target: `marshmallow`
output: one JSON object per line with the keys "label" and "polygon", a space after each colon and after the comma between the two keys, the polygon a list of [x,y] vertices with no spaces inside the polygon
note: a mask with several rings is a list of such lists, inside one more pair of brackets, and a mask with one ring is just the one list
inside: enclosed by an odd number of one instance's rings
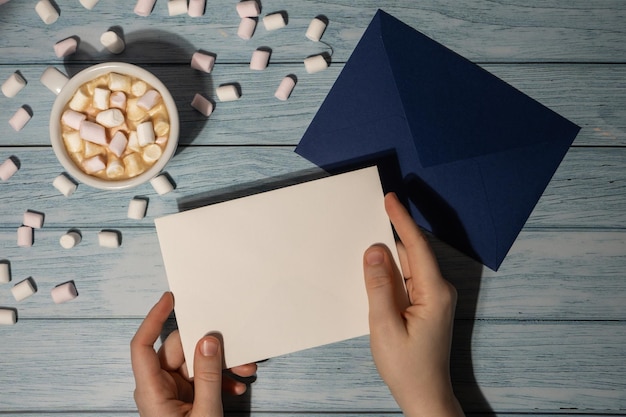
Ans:
{"label": "marshmallow", "polygon": [[304,60],[305,70],[310,74],[318,72],[324,70],[328,68],[328,63],[323,55],[315,55],[308,57]]}
{"label": "marshmallow", "polygon": [[107,89],[96,87],[93,94],[93,104],[95,108],[101,110],[105,110],[109,108],[109,104],[111,91]]}
{"label": "marshmallow", "polygon": [[65,249],[69,249],[74,247],[80,243],[82,239],[81,235],[78,232],[74,231],[70,231],[60,237],[59,242],[61,246]]}
{"label": "marshmallow", "polygon": [[160,158],[163,152],[161,147],[155,143],[146,145],[143,149],[142,154],[143,159],[146,163],[151,164],[155,162]]}
{"label": "marshmallow", "polygon": [[8,121],[11,126],[14,130],[19,132],[28,122],[31,118],[31,114],[27,111],[25,107],[20,107]]}
{"label": "marshmallow", "polygon": [[143,95],[147,91],[148,87],[148,86],[144,81],[140,80],[137,80],[132,83],[131,88],[131,92],[133,96],[139,97]]}
{"label": "marshmallow", "polygon": [[134,9],[134,13],[140,16],[141,16],[145,17],[150,15],[155,3],[156,3],[156,0],[138,0]]}
{"label": "marshmallow", "polygon": [[107,145],[106,135],[105,128],[99,124],[87,121],[83,121],[80,125],[80,137],[85,140],[90,142],[102,145]]}
{"label": "marshmallow", "polygon": [[142,172],[142,163],[140,159],[140,155],[137,153],[132,153],[124,156],[123,161],[126,175],[131,178],[136,176]]}
{"label": "marshmallow", "polygon": [[49,90],[58,95],[61,90],[65,85],[68,81],[68,77],[56,68],[51,66],[46,68],[42,74],[40,78],[41,83],[45,85]]}
{"label": "marshmallow", "polygon": [[144,198],[134,197],[130,202],[128,207],[127,218],[132,219],[139,220],[144,218],[146,213],[148,201]]}
{"label": "marshmallow", "polygon": [[119,159],[111,157],[108,161],[106,168],[106,174],[108,178],[117,178],[121,177],[124,173],[125,169],[123,165]]}
{"label": "marshmallow", "polygon": [[6,97],[11,98],[15,96],[21,90],[25,87],[26,83],[25,79],[17,72],[15,72],[2,84],[1,91]]}
{"label": "marshmallow", "polygon": [[97,155],[103,155],[107,154],[105,149],[102,145],[96,144],[85,140],[84,145],[83,159],[86,158],[90,158]]}
{"label": "marshmallow", "polygon": [[164,195],[174,190],[174,186],[166,174],[161,174],[150,180],[150,182],[156,192],[160,195]]}
{"label": "marshmallow", "polygon": [[110,52],[114,54],[120,54],[125,48],[125,43],[123,39],[114,31],[111,30],[106,32],[101,35],[100,40],[101,44]]}
{"label": "marshmallow", "polygon": [[75,299],[78,295],[77,290],[73,281],[71,281],[58,285],[51,290],[51,296],[55,304],[59,304]]}
{"label": "marshmallow", "polygon": [[126,96],[124,92],[120,91],[116,91],[112,93],[111,93],[109,101],[109,107],[117,108],[121,109],[125,109],[126,105]]}
{"label": "marshmallow", "polygon": [[80,136],[79,131],[69,131],[67,132],[63,132],[62,135],[65,145],[68,151],[72,153],[78,153],[83,151],[84,147],[84,143]]}
{"label": "marshmallow", "polygon": [[44,221],[44,214],[34,211],[28,210],[24,212],[23,219],[23,225],[36,229],[42,228]]}
{"label": "marshmallow", "polygon": [[78,45],[77,39],[73,37],[69,37],[54,44],[53,48],[56,56],[60,58],[66,57],[76,52]]}
{"label": "marshmallow", "polygon": [[12,177],[18,170],[18,166],[17,165],[12,158],[8,158],[1,164],[0,165],[0,180],[5,181]]}
{"label": "marshmallow", "polygon": [[189,0],[188,11],[188,15],[191,17],[199,17],[203,15],[204,14],[205,6],[205,0]]}
{"label": "marshmallow", "polygon": [[248,17],[243,17],[240,22],[237,33],[240,38],[246,40],[251,39],[254,33],[257,23],[255,19]]}
{"label": "marshmallow", "polygon": [[137,138],[139,146],[143,147],[149,144],[154,143],[156,138],[152,121],[147,121],[137,125]]}
{"label": "marshmallow", "polygon": [[90,10],[92,10],[98,2],[100,0],[80,0],[81,5],[87,9]]}
{"label": "marshmallow", "polygon": [[6,261],[2,261],[4,262],[0,262],[0,283],[9,283],[11,280],[10,264]]}
{"label": "marshmallow", "polygon": [[36,4],[35,9],[37,13],[44,23],[49,25],[57,21],[59,14],[55,8],[50,2],[49,0],[41,0]]}
{"label": "marshmallow", "polygon": [[80,129],[80,125],[82,121],[86,120],[86,115],[82,113],[69,109],[62,114],[61,120],[64,124],[73,129],[78,130]]}
{"label": "marshmallow", "polygon": [[283,78],[274,95],[276,98],[282,101],[286,101],[289,97],[296,83],[292,76],[287,76]]}
{"label": "marshmallow", "polygon": [[89,95],[85,94],[85,92],[81,89],[77,90],[72,98],[68,104],[68,107],[73,110],[81,112],[87,110],[90,104],[91,99]]}
{"label": "marshmallow", "polygon": [[53,181],[53,186],[66,197],[68,197],[74,193],[77,188],[77,184],[64,174],[59,174]]}
{"label": "marshmallow", "polygon": [[155,134],[160,137],[165,137],[169,133],[170,127],[169,123],[165,120],[159,118],[154,120],[153,125]]}
{"label": "marshmallow", "polygon": [[285,18],[281,12],[270,14],[263,17],[263,23],[266,30],[271,31],[279,29],[285,27],[286,23]]}
{"label": "marshmallow", "polygon": [[17,245],[20,247],[31,247],[33,244],[34,236],[33,229],[28,226],[20,226],[17,230]]}
{"label": "marshmallow", "polygon": [[238,100],[241,96],[238,89],[236,85],[232,84],[225,84],[220,86],[215,90],[219,100],[223,102],[228,101],[233,101]]}
{"label": "marshmallow", "polygon": [[118,130],[112,138],[108,146],[110,151],[118,157],[121,157],[125,150],[128,143],[127,139],[123,132],[119,131]]}
{"label": "marshmallow", "polygon": [[169,16],[174,16],[184,14],[186,14],[188,10],[187,4],[187,0],[168,0],[167,4]]}
{"label": "marshmallow", "polygon": [[240,18],[249,17],[257,17],[260,13],[260,8],[258,3],[254,0],[245,0],[237,3],[236,8],[238,14]]}
{"label": "marshmallow", "polygon": [[311,21],[305,34],[306,38],[312,41],[316,42],[320,41],[321,38],[327,26],[325,22],[321,18],[316,17]]}
{"label": "marshmallow", "polygon": [[191,106],[202,114],[207,117],[212,113],[213,109],[213,103],[198,93],[196,93],[191,103]]}
{"label": "marshmallow", "polygon": [[17,317],[16,310],[8,308],[0,308],[0,325],[14,325],[17,321]]}
{"label": "marshmallow", "polygon": [[35,281],[30,277],[16,284],[11,290],[15,300],[19,302],[31,296],[36,293],[37,289],[36,288]]}
{"label": "marshmallow", "polygon": [[113,248],[117,248],[121,245],[119,232],[111,230],[103,230],[98,233],[98,239],[100,247]]}
{"label": "marshmallow", "polygon": [[150,110],[156,105],[160,98],[160,94],[155,90],[147,90],[137,101],[137,106],[145,110]]}
{"label": "marshmallow", "polygon": [[115,73],[109,73],[109,87],[111,91],[117,91],[130,92],[131,86],[131,78],[126,75]]}
{"label": "marshmallow", "polygon": [[192,68],[201,71],[208,73],[212,71],[215,61],[215,56],[208,54],[200,52],[196,52],[192,55],[191,66]]}
{"label": "marshmallow", "polygon": [[96,173],[105,169],[106,165],[102,156],[103,155],[97,155],[90,158],[83,160],[81,164],[86,173],[91,174]]}
{"label": "marshmallow", "polygon": [[96,115],[96,122],[101,125],[107,128],[111,128],[119,126],[126,122],[123,113],[118,108],[104,110]]}
{"label": "marshmallow", "polygon": [[250,70],[262,70],[266,69],[269,61],[270,55],[270,51],[263,49],[256,49],[253,53],[251,58],[250,65]]}

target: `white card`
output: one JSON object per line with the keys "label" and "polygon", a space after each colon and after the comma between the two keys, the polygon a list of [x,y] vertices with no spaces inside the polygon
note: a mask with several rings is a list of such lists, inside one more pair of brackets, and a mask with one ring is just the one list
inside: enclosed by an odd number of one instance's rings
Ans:
{"label": "white card", "polygon": [[196,343],[208,333],[221,333],[224,344],[225,364],[227,368],[368,334],[368,304],[364,283],[362,264],[363,253],[372,243],[383,243],[390,247],[397,259],[393,232],[384,208],[384,197],[376,166],[204,207],[156,219],[156,226],[170,288],[175,297],[175,312],[189,373],[193,376],[193,360]]}

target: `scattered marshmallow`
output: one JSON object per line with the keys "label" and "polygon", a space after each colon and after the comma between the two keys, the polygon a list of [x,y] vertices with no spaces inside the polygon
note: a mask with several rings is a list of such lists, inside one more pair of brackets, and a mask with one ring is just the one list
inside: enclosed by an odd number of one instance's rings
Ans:
{"label": "scattered marshmallow", "polygon": [[236,85],[232,84],[225,84],[220,86],[215,90],[219,100],[223,102],[229,101],[233,101],[238,100],[241,96],[238,89]]}
{"label": "scattered marshmallow", "polygon": [[11,290],[12,293],[16,301],[20,302],[29,297],[35,294],[37,290],[33,278],[28,278],[16,284]]}
{"label": "scattered marshmallow", "polygon": [[255,19],[248,17],[243,17],[240,22],[237,33],[240,38],[246,40],[251,39],[254,33],[256,26],[257,22]]}
{"label": "scattered marshmallow", "polygon": [[148,202],[146,198],[140,198],[134,197],[130,202],[128,207],[127,218],[132,219],[139,220],[144,218],[147,210],[147,206]]}
{"label": "scattered marshmallow", "polygon": [[118,131],[112,138],[108,146],[110,151],[118,157],[122,157],[120,156],[125,152],[128,141],[126,137],[122,131]]}
{"label": "scattered marshmallow", "polygon": [[286,101],[289,97],[296,83],[292,76],[287,76],[283,78],[274,95],[276,98],[282,101]]}
{"label": "scattered marshmallow", "polygon": [[81,5],[87,9],[90,10],[92,10],[98,2],[100,0],[80,0]]}
{"label": "scattered marshmallow", "polygon": [[185,14],[187,14],[188,11],[187,0],[168,0],[167,4],[169,16],[175,16]]}
{"label": "scattered marshmallow", "polygon": [[86,115],[80,112],[75,111],[71,109],[67,109],[62,115],[61,119],[64,124],[75,130],[80,130],[80,124],[86,119]]}
{"label": "scattered marshmallow", "polygon": [[70,281],[65,283],[58,285],[51,290],[51,296],[55,304],[65,303],[66,302],[77,298],[78,294],[77,290],[73,281]]}
{"label": "scattered marshmallow", "polygon": [[137,101],[137,106],[145,110],[149,110],[153,108],[158,102],[161,97],[157,90],[151,90],[145,92]]}
{"label": "scattered marshmallow", "polygon": [[4,95],[9,98],[16,96],[18,92],[22,90],[26,86],[26,81],[18,72],[14,72],[2,85],[1,90]]}
{"label": "scattered marshmallow", "polygon": [[319,42],[326,28],[327,24],[320,18],[316,17],[311,21],[305,34],[306,38],[310,40],[315,42]]}
{"label": "scattered marshmallow", "polygon": [[74,182],[64,174],[59,174],[53,181],[53,186],[66,197],[68,197],[74,193],[77,188],[77,184]]}
{"label": "scattered marshmallow", "polygon": [[240,18],[249,17],[257,17],[260,13],[260,8],[258,3],[254,0],[245,0],[237,3],[236,8],[238,14]]}
{"label": "scattered marshmallow", "polygon": [[19,132],[28,122],[31,118],[31,114],[28,112],[24,106],[20,107],[8,121],[11,126],[14,130]]}
{"label": "scattered marshmallow", "polygon": [[251,58],[250,65],[250,70],[262,70],[266,69],[269,61],[270,55],[270,51],[265,49],[256,49],[253,53]]}
{"label": "scattered marshmallow", "polygon": [[117,108],[113,108],[102,111],[96,115],[96,122],[106,128],[110,128],[117,127],[125,123],[125,118],[121,110]]}
{"label": "scattered marshmallow", "polygon": [[155,142],[156,138],[152,121],[147,121],[137,125],[137,138],[139,146],[142,147]]}
{"label": "scattered marshmallow", "polygon": [[200,94],[196,93],[191,103],[191,106],[202,114],[207,117],[210,116],[213,110],[213,103],[209,100]]}
{"label": "scattered marshmallow", "polygon": [[279,29],[285,27],[286,23],[285,18],[281,12],[270,14],[263,17],[263,23],[266,30],[271,31]]}
{"label": "scattered marshmallow", "polygon": [[81,138],[87,141],[101,145],[107,146],[106,132],[104,127],[96,123],[84,120],[80,125],[79,133]]}
{"label": "scattered marshmallow", "polygon": [[113,248],[118,248],[121,244],[120,239],[120,235],[117,231],[107,230],[103,230],[98,233],[98,239],[100,247]]}
{"label": "scattered marshmallow", "polygon": [[188,11],[188,15],[191,17],[199,17],[203,15],[204,13],[206,0],[189,0]]}
{"label": "scattered marshmallow", "polygon": [[12,158],[9,158],[3,162],[0,166],[0,180],[5,181],[12,177],[18,170],[19,169],[17,165]]}
{"label": "scattered marshmallow", "polygon": [[20,247],[30,247],[33,245],[34,237],[34,232],[32,228],[28,226],[20,226],[17,230],[17,245]]}
{"label": "scattered marshmallow", "polygon": [[156,3],[156,0],[138,0],[134,9],[134,13],[140,16],[145,17],[150,15],[155,3]]}
{"label": "scattered marshmallow", "polygon": [[45,69],[40,78],[40,80],[49,90],[58,95],[62,89],[68,81],[68,77],[56,68],[51,66]]}
{"label": "scattered marshmallow", "polygon": [[83,160],[81,164],[86,173],[93,174],[101,171],[106,168],[106,164],[102,155],[97,155],[90,158]]}
{"label": "scattered marshmallow", "polygon": [[56,57],[61,58],[66,57],[75,53],[78,47],[78,43],[77,39],[73,37],[70,37],[57,42],[53,47]]}
{"label": "scattered marshmallow", "polygon": [[174,186],[166,174],[161,174],[149,180],[150,182],[156,192],[160,195],[164,195],[174,190]]}
{"label": "scattered marshmallow", "polygon": [[23,225],[28,226],[34,229],[38,229],[43,227],[44,219],[44,214],[34,211],[28,210],[24,212],[23,219]]}
{"label": "scattered marshmallow", "polygon": [[16,324],[17,320],[17,315],[15,310],[14,309],[4,308],[0,308],[0,325],[12,325]]}
{"label": "scattered marshmallow", "polygon": [[65,249],[70,249],[74,247],[80,243],[82,239],[81,235],[78,232],[74,231],[70,231],[60,237],[59,242],[61,246]]}
{"label": "scattered marshmallow", "polygon": [[323,55],[319,54],[320,55],[315,55],[308,57],[304,60],[305,70],[310,74],[318,72],[324,70],[328,68],[328,63]]}
{"label": "scattered marshmallow", "polygon": [[123,52],[125,48],[125,42],[115,31],[109,30],[101,35],[100,40],[101,44],[110,52],[114,54],[119,54]]}
{"label": "scattered marshmallow", "polygon": [[211,72],[214,66],[215,60],[215,56],[206,53],[200,52],[196,52],[192,55],[191,64],[191,68],[208,73],[212,73]]}
{"label": "scattered marshmallow", "polygon": [[55,8],[50,2],[49,0],[41,0],[36,4],[35,9],[37,13],[44,23],[48,25],[56,22],[59,17],[59,14]]}
{"label": "scattered marshmallow", "polygon": [[11,280],[10,264],[9,263],[5,261],[6,262],[0,262],[0,283],[9,283]]}

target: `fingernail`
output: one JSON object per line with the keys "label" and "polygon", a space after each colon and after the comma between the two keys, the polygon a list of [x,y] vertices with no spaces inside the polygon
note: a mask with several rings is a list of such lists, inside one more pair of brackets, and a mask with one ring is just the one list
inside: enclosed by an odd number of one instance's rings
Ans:
{"label": "fingernail", "polygon": [[384,259],[384,255],[382,251],[381,250],[373,249],[375,250],[370,250],[367,254],[365,258],[366,263],[370,266],[373,266],[378,265],[383,263]]}
{"label": "fingernail", "polygon": [[201,345],[201,351],[202,355],[207,357],[214,356],[217,354],[218,348],[218,342],[211,338],[208,338],[203,341]]}

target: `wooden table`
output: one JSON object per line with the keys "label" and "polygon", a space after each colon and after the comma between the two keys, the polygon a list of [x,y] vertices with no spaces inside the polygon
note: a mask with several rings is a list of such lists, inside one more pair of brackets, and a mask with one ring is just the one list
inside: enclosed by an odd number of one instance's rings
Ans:
{"label": "wooden table", "polygon": [[[36,0],[13,0],[0,7],[0,81],[19,70],[29,83],[15,98],[0,97],[0,160],[16,156],[22,167],[10,181],[0,182],[0,259],[10,260],[13,282],[0,285],[0,306],[18,308],[19,320],[15,326],[0,327],[0,415],[135,416],[128,343],[146,312],[167,286],[153,221],[155,217],[178,211],[179,200],[199,194],[216,196],[316,168],[292,152],[375,12],[380,7],[471,60],[583,127],[500,270],[494,273],[435,240],[434,246],[446,276],[459,288],[459,299],[452,364],[456,390],[467,413],[474,415],[626,415],[626,192],[626,8],[622,0],[486,1],[480,0],[302,1],[294,2],[263,1],[263,14],[283,10],[290,17],[286,28],[268,33],[261,25],[249,42],[237,37],[236,1],[210,0],[204,17],[168,16],[165,0],[159,0],[152,14],[144,18],[134,15],[132,0],[103,0],[90,12],[73,0],[56,0],[62,15],[56,23],[46,26],[35,12]],[[177,98],[182,122],[181,148],[166,169],[176,183],[176,191],[159,197],[148,184],[126,191],[100,191],[81,184],[73,196],[64,198],[50,183],[62,170],[49,145],[47,121],[54,96],[38,80],[50,64],[70,75],[89,64],[117,59],[142,65],[162,78]],[[227,402],[227,409],[242,415],[396,415],[400,412],[373,367],[366,337],[269,360],[259,366],[258,379],[245,397]],[[244,94],[238,102],[220,103],[207,120],[188,105],[196,91],[214,97],[216,85],[238,81]],[[33,248],[17,248],[15,235],[25,209],[45,213],[45,226],[36,232]],[[128,49],[118,57],[103,50],[98,37],[113,26],[124,32]],[[52,286],[73,279],[81,295],[71,302],[55,306],[49,295]],[[217,54],[217,63],[211,76],[189,69],[191,54],[199,49]],[[302,61],[307,55],[332,51],[332,65],[325,72],[306,74]],[[323,14],[330,22],[321,44],[308,41],[303,35],[312,17]],[[37,281],[38,293],[19,304],[11,297],[10,286],[28,277]],[[64,60],[55,57],[52,44],[71,35],[80,37],[80,52]],[[272,48],[271,65],[262,73],[248,70],[251,52],[261,45]],[[148,217],[139,221],[125,218],[129,200],[137,195],[149,198]],[[293,73],[299,82],[287,103],[274,99],[273,94],[283,76]],[[14,132],[6,122],[21,105],[29,106],[34,116],[21,132]],[[99,248],[96,233],[103,229],[119,230],[124,241],[119,249]],[[61,249],[57,239],[70,228],[80,229],[84,240],[72,250]]]}

